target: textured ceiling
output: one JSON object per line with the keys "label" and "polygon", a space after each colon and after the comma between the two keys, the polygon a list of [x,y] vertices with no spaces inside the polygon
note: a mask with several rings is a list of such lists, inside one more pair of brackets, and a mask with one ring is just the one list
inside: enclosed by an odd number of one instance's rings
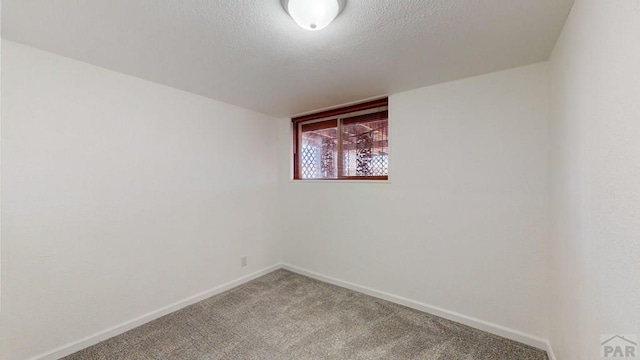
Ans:
{"label": "textured ceiling", "polygon": [[350,0],[341,16],[329,27],[319,32],[309,32],[299,28],[281,7],[278,0],[4,0],[2,14],[3,38],[135,76],[275,116],[285,116],[316,109],[547,60],[574,0]]}

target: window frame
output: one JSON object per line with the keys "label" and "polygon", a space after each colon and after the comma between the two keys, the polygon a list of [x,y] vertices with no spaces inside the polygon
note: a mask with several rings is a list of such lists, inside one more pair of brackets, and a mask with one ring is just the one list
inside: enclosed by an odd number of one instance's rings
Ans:
{"label": "window frame", "polygon": [[[361,116],[369,113],[373,114],[378,113],[387,112],[387,125],[389,120],[388,113],[388,97],[348,106],[300,116],[292,118],[293,136],[293,180],[306,181],[388,181],[389,175],[375,176],[341,176],[342,164],[342,132],[343,120],[353,117]],[[301,129],[303,125],[323,122],[336,121],[337,123],[338,169],[338,173],[336,178],[323,178],[303,179],[300,173],[301,169],[300,164],[300,149],[302,142],[302,133]],[[377,111],[371,112],[373,110]]]}

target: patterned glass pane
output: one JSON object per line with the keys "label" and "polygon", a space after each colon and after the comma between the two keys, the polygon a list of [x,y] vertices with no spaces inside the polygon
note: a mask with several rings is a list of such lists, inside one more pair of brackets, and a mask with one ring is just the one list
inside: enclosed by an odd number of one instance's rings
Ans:
{"label": "patterned glass pane", "polygon": [[342,176],[388,176],[388,118],[383,118],[367,117],[361,121],[353,122],[345,122],[342,127],[342,157],[343,161],[342,172]]}
{"label": "patterned glass pane", "polygon": [[312,179],[337,178],[337,127],[322,129],[302,132],[302,143],[300,157],[300,175],[302,179]]}

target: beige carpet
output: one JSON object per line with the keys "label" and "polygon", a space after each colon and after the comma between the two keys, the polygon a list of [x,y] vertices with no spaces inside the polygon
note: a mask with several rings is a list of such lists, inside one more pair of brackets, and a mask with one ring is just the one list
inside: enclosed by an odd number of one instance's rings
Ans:
{"label": "beige carpet", "polygon": [[547,360],[543,351],[408,308],[315,280],[284,270],[278,270],[241,286],[188,307],[72,355],[65,359],[299,359],[348,359],[511,360]]}

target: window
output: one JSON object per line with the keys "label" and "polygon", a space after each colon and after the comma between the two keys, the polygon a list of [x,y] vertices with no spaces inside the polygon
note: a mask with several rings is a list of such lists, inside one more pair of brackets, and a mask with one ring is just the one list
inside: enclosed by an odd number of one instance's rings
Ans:
{"label": "window", "polygon": [[301,180],[388,180],[388,99],[385,98],[361,104],[298,117],[292,119],[294,130],[294,179]]}

